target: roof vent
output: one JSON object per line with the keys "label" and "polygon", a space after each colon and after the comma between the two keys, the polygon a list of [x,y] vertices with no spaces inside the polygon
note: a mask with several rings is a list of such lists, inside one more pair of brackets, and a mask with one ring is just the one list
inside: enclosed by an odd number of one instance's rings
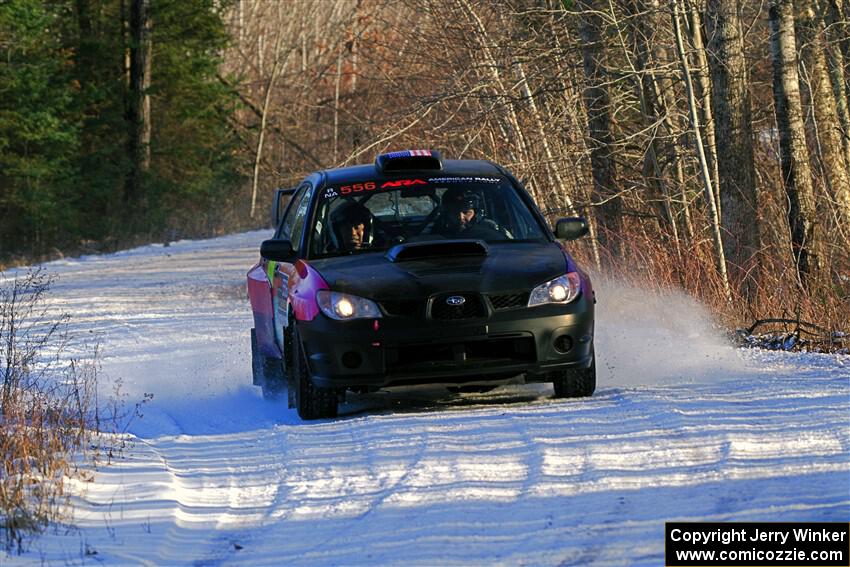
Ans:
{"label": "roof vent", "polygon": [[385,173],[407,171],[438,170],[442,170],[442,159],[440,153],[434,150],[405,150],[378,155],[376,159],[376,166],[378,170]]}
{"label": "roof vent", "polygon": [[402,244],[392,247],[385,256],[392,262],[399,262],[426,258],[441,257],[474,256],[486,256],[489,252],[488,246],[482,240],[447,240],[427,242]]}

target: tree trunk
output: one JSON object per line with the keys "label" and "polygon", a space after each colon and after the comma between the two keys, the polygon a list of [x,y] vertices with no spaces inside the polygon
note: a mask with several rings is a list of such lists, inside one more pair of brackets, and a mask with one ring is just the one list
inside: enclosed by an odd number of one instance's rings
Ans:
{"label": "tree trunk", "polygon": [[758,201],[753,146],[751,107],[739,5],[737,0],[708,0],[706,22],[710,39],[708,48],[713,87],[712,99],[717,139],[717,152],[719,168],[721,222],[723,242],[733,281],[738,284],[746,297],[752,297],[756,290],[757,282],[756,268],[759,245]]}
{"label": "tree trunk", "polygon": [[[635,75],[636,90],[644,120],[645,127],[652,130],[644,161],[644,173],[648,186],[653,189],[653,200],[661,205],[660,216],[667,222],[676,251],[677,256],[681,257],[681,249],[675,213],[669,191],[658,156],[658,144],[657,133],[660,122],[658,115],[659,106],[653,82],[653,74],[658,70],[651,67],[650,45],[653,41],[653,35],[657,31],[653,25],[657,11],[657,0],[649,0],[652,13],[647,13],[647,4],[642,0],[636,0],[628,14],[631,20],[635,22],[631,27],[636,54],[636,66],[627,58],[631,72]],[[625,45],[623,45],[624,53],[628,53]]]}
{"label": "tree trunk", "polygon": [[546,158],[546,169],[550,184],[549,193],[557,195],[564,200],[566,207],[566,212],[574,216],[576,212],[556,164],[556,158],[549,145],[549,137],[546,133],[543,119],[532,94],[521,61],[515,61],[514,66],[521,90],[531,112],[540,142]]}
{"label": "tree trunk", "polygon": [[[581,132],[586,121],[583,112],[579,81],[573,79],[579,72],[566,59],[565,54],[569,53],[568,48],[563,46],[558,33],[553,33],[552,38],[555,50],[551,53],[556,69],[563,69],[568,71],[560,74],[556,87],[560,94],[559,98],[567,109],[564,113],[564,124],[559,125],[564,131],[573,132]],[[559,136],[560,147],[557,154],[567,158],[566,162],[562,161],[560,167],[565,171],[561,178],[571,177],[573,193],[580,201],[587,202],[581,195],[577,188],[590,186],[585,177],[585,171],[577,165],[583,158],[583,152],[573,151],[567,137]],[[569,194],[565,194],[559,203],[562,209],[567,210],[575,206]],[[598,245],[594,232],[591,236],[592,247],[595,261],[599,260]],[[579,213],[585,215],[590,219],[589,208],[585,205],[577,209]],[[552,24],[550,28],[555,29],[556,10],[552,9],[550,14]],[[549,8],[555,6],[554,0],[550,0],[544,7]]]}
{"label": "tree trunk", "polygon": [[800,43],[803,47],[801,54],[804,69],[808,70],[808,81],[804,83],[804,88],[808,87],[808,99],[812,109],[804,114],[813,121],[815,139],[816,161],[830,197],[835,206],[838,222],[840,231],[846,243],[850,243],[850,164],[846,163],[841,140],[841,125],[830,80],[826,58],[827,46],[825,39],[826,30],[821,19],[810,5],[801,5],[798,9]]}
{"label": "tree trunk", "polygon": [[[517,161],[527,161],[529,154],[514,104],[511,99],[510,93],[503,80],[495,56],[490,48],[490,43],[487,31],[482,21],[468,0],[456,0],[460,8],[465,12],[473,27],[473,33],[479,46],[481,55],[490,73],[497,99],[501,98],[505,100],[505,106],[507,110],[508,123],[511,130],[509,139],[516,139],[516,155]],[[531,188],[536,200],[539,198],[536,188]]]}
{"label": "tree trunk", "polygon": [[[99,65],[97,58],[96,43],[96,38],[93,30],[90,0],[77,0],[76,4],[79,39],[75,55],[75,63],[76,69],[75,76],[80,85],[80,100],[84,102],[83,115],[88,117],[96,113],[96,106],[92,102],[92,86],[96,84],[96,72]],[[80,158],[91,154],[95,136],[91,136],[86,119],[84,121],[81,129],[80,150]]]}
{"label": "tree trunk", "polygon": [[582,10],[580,28],[584,70],[587,83],[584,93],[585,102],[587,109],[591,165],[593,178],[593,188],[592,199],[598,207],[597,219],[598,223],[597,230],[600,245],[614,258],[620,258],[619,238],[621,234],[622,216],[622,201],[618,191],[611,124],[611,112],[605,65],[606,59],[605,44],[600,13],[604,8],[599,0],[579,0],[578,6]]}
{"label": "tree trunk", "polygon": [[79,69],[76,75],[78,77],[82,75],[81,88],[85,89],[86,86],[85,81],[93,70],[91,66],[94,60],[93,47],[92,43],[94,39],[92,25],[90,0],[76,0],[77,19],[79,34],[79,44],[76,55],[77,63]]}
{"label": "tree trunk", "polygon": [[850,63],[850,56],[841,50],[841,40],[836,36],[839,23],[843,17],[839,11],[833,0],[828,0],[829,6],[826,14],[827,36],[828,45],[827,52],[829,59],[829,74],[832,81],[832,89],[841,124],[841,141],[844,152],[844,160],[850,165],[850,107],[844,86],[847,82],[847,67]]}
{"label": "tree trunk", "polygon": [[[660,106],[659,112],[664,126],[667,132],[670,143],[667,149],[673,166],[681,204],[681,218],[687,242],[694,242],[695,238],[694,225],[691,217],[689,189],[685,177],[684,159],[679,147],[685,144],[684,128],[679,118],[678,108],[672,79],[666,69],[662,69],[652,75],[652,87],[655,92],[655,98]],[[663,39],[650,42],[652,57],[656,67],[661,68],[677,63],[669,56],[666,46],[670,44]],[[659,0],[648,0],[647,5],[649,26],[655,29],[657,34],[666,27],[662,17],[663,13]]]}
{"label": "tree trunk", "polygon": [[264,94],[263,103],[260,113],[260,124],[253,168],[252,185],[252,195],[250,213],[252,220],[255,217],[260,168],[264,148],[265,136],[267,127],[270,104],[275,85],[284,64],[280,52],[282,33],[279,33],[275,42],[273,55],[274,61],[268,84]]}
{"label": "tree trunk", "polygon": [[789,203],[788,218],[791,235],[792,251],[800,285],[805,288],[813,288],[822,271],[822,230],[817,217],[808,153],[805,139],[797,64],[792,0],[771,0],[769,14],[771,29],[771,44],[774,72],[774,95],[780,142],[780,157],[782,177]]}
{"label": "tree trunk", "polygon": [[831,5],[831,11],[837,15],[835,35],[839,38],[839,48],[843,56],[844,86],[845,98],[850,99],[850,20],[850,0],[844,0],[839,7],[839,0],[827,0]]}
{"label": "tree trunk", "polygon": [[120,46],[122,54],[122,78],[123,109],[125,117],[129,115],[129,102],[130,68],[131,60],[128,35],[129,31],[129,18],[127,14],[127,0],[120,0],[120,5],[119,9],[120,17]]}
{"label": "tree trunk", "polygon": [[842,41],[850,43],[850,39],[842,38],[839,34],[843,25],[847,32],[850,32],[850,26],[846,22],[836,0],[821,0],[820,5],[821,15],[826,28],[826,36],[824,40],[825,44],[833,97],[838,115],[840,127],[839,137],[840,136],[845,163],[850,167],[850,107],[847,94],[845,90],[846,74],[846,65],[850,64],[849,56],[841,50]]}
{"label": "tree trunk", "polygon": [[335,81],[334,82],[334,98],[333,121],[333,159],[332,163],[336,166],[338,163],[339,137],[339,112],[340,90],[342,71],[343,52],[341,49],[337,56]]}
{"label": "tree trunk", "polygon": [[726,298],[731,301],[731,293],[728,279],[724,249],[720,229],[720,225],[716,203],[712,186],[711,176],[703,145],[696,102],[682,34],[680,19],[680,0],[671,0],[673,25],[682,74],[686,87],[691,125],[693,129],[701,175],[704,187],[705,197],[709,207],[712,235],[715,252],[715,260],[718,272],[721,278]]}
{"label": "tree trunk", "polygon": [[143,183],[143,179],[150,167],[151,117],[150,97],[148,91],[151,81],[151,55],[152,51],[151,24],[149,16],[150,0],[131,0],[129,20],[130,40],[130,74],[128,114],[129,136],[128,140],[130,168],[128,183],[125,187],[125,200],[143,208],[146,206]]}
{"label": "tree trunk", "polygon": [[713,114],[712,97],[712,85],[710,75],[711,70],[708,61],[699,14],[693,0],[689,0],[685,3],[689,15],[686,21],[689,41],[698,65],[695,70],[697,90],[700,102],[700,119],[706,138],[706,155],[709,165],[719,213],[722,217],[721,187],[717,154],[716,125]]}

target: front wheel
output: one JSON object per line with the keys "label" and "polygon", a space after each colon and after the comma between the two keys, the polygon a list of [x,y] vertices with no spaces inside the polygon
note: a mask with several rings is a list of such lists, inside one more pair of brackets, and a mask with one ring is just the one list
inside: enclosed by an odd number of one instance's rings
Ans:
{"label": "front wheel", "polygon": [[293,363],[295,388],[295,401],[298,413],[302,419],[307,420],[336,417],[338,412],[338,397],[335,389],[319,387],[313,384],[306,354],[296,329],[293,337],[294,349]]}
{"label": "front wheel", "polygon": [[575,368],[553,372],[552,379],[556,398],[568,398],[589,397],[594,393],[596,385],[596,376],[595,353],[594,354],[589,368]]}

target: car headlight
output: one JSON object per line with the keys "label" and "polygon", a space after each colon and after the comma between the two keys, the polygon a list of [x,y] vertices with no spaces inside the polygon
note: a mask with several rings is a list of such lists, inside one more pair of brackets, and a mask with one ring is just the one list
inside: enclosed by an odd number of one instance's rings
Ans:
{"label": "car headlight", "polygon": [[571,272],[536,287],[532,290],[529,298],[528,307],[546,304],[564,304],[569,303],[578,297],[581,287],[580,275],[576,272]]}
{"label": "car headlight", "polygon": [[324,314],[332,319],[339,320],[349,320],[363,318],[380,318],[382,315],[376,303],[371,300],[348,294],[326,290],[317,291],[317,302],[321,310]]}

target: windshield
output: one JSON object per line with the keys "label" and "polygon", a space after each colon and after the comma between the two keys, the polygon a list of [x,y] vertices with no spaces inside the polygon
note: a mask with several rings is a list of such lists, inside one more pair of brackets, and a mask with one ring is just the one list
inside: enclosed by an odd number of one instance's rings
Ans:
{"label": "windshield", "polygon": [[426,177],[421,178],[373,181],[326,187],[320,194],[310,241],[310,257],[315,258],[385,250],[398,244],[453,239],[477,239],[492,243],[510,241],[547,241],[547,237],[533,215],[507,179],[495,177]]}

